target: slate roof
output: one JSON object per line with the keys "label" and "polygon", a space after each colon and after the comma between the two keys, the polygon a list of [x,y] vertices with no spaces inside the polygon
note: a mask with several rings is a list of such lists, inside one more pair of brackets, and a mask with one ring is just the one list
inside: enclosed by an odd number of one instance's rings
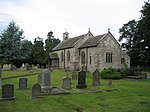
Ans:
{"label": "slate roof", "polygon": [[108,34],[102,34],[104,35],[100,35],[93,37],[90,38],[82,44],[79,48],[85,48],[97,46],[99,41],[101,41],[99,40],[103,38],[101,37],[104,37]]}
{"label": "slate roof", "polygon": [[53,47],[53,51],[55,51],[69,48],[73,48],[76,42],[80,39],[86,35],[87,34],[84,34],[73,38],[69,38],[68,40],[63,41],[54,48]]}
{"label": "slate roof", "polygon": [[[54,48],[53,47],[53,51],[61,50],[71,48],[73,48],[76,42],[83,37],[87,35],[88,34],[84,34],[73,38],[69,38],[68,40],[63,41]],[[80,49],[81,48],[85,48],[97,46],[99,41],[101,40],[99,39],[101,39],[107,35],[107,32],[106,34],[100,35],[93,37],[91,37],[84,42],[79,48]]]}

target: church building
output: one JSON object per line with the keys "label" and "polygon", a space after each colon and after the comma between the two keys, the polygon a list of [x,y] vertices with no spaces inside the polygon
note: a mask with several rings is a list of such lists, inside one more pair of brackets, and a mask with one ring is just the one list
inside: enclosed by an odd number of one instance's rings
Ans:
{"label": "church building", "polygon": [[78,37],[69,38],[69,33],[67,32],[63,33],[63,41],[60,43],[54,48],[52,53],[50,53],[51,65],[52,67],[56,67],[64,69],[68,66],[70,70],[83,70],[92,72],[96,69],[99,69],[100,71],[106,68],[112,67],[113,68],[122,68],[125,62],[130,68],[130,58],[121,48],[119,44],[109,30],[107,33],[101,35],[95,36],[89,31],[88,33],[77,36]]}

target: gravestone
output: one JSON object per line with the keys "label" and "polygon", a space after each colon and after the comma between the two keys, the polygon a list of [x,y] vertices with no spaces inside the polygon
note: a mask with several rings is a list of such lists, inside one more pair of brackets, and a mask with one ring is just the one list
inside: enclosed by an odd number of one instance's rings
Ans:
{"label": "gravestone", "polygon": [[98,69],[96,69],[93,73],[93,80],[92,85],[95,86],[99,86],[100,84],[100,73]]}
{"label": "gravestone", "polygon": [[112,79],[109,79],[108,82],[108,86],[112,86]]}
{"label": "gravestone", "polygon": [[26,78],[19,78],[19,86],[18,90],[28,90],[27,85],[28,79]]}
{"label": "gravestone", "polygon": [[73,71],[72,74],[72,80],[77,80],[77,78],[76,71]]}
{"label": "gravestone", "polygon": [[87,87],[86,82],[86,72],[85,71],[82,71],[78,72],[78,85],[75,86],[80,89],[82,88],[86,88]]}
{"label": "gravestone", "polygon": [[15,72],[13,71],[17,71],[17,67],[14,65],[13,65],[10,67],[11,71]]}
{"label": "gravestone", "polygon": [[42,76],[41,72],[38,76],[38,83],[41,84],[42,82]]}
{"label": "gravestone", "polygon": [[40,84],[37,83],[33,85],[32,90],[32,94],[31,99],[36,98],[42,98],[41,93],[41,88]]}
{"label": "gravestone", "polygon": [[67,89],[71,89],[71,78],[67,76],[65,76],[64,78],[63,76],[63,81],[62,88]]}
{"label": "gravestone", "polygon": [[65,70],[66,72],[66,76],[64,77],[63,78],[62,88],[67,89],[71,89],[71,79],[68,75],[68,72],[69,68],[68,66]]}
{"label": "gravestone", "polygon": [[2,100],[11,100],[15,99],[14,94],[14,85],[10,84],[4,84],[6,85],[2,85]]}
{"label": "gravestone", "polygon": [[2,85],[2,79],[1,81],[2,77],[2,68],[0,64],[0,89]]}
{"label": "gravestone", "polygon": [[44,69],[42,72],[42,81],[41,86],[42,84],[42,90],[46,89],[45,90],[51,89],[50,88],[51,84],[49,83],[51,83],[50,76],[50,71],[48,69]]}

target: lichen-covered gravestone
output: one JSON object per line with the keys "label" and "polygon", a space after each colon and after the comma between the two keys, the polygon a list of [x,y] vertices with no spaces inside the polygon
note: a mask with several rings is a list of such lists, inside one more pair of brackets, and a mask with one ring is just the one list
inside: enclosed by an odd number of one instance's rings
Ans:
{"label": "lichen-covered gravestone", "polygon": [[42,81],[41,86],[42,84],[42,90],[49,90],[51,85],[51,81],[50,77],[51,79],[50,75],[50,71],[48,69],[44,69],[42,72]]}
{"label": "lichen-covered gravestone", "polygon": [[98,69],[96,69],[93,73],[93,80],[92,85],[95,86],[99,86],[100,84],[100,73]]}
{"label": "lichen-covered gravestone", "polygon": [[4,84],[6,85],[2,85],[2,100],[11,100],[15,99],[14,94],[14,85],[10,84]]}
{"label": "lichen-covered gravestone", "polygon": [[86,88],[87,87],[86,82],[86,72],[85,71],[82,71],[78,72],[78,85],[75,86],[80,89],[82,88]]}
{"label": "lichen-covered gravestone", "polygon": [[19,78],[19,86],[18,90],[28,90],[27,85],[28,79],[26,78]]}
{"label": "lichen-covered gravestone", "polygon": [[32,94],[31,99],[38,98],[42,98],[41,93],[41,86],[37,83],[38,84],[34,84],[32,88]]}

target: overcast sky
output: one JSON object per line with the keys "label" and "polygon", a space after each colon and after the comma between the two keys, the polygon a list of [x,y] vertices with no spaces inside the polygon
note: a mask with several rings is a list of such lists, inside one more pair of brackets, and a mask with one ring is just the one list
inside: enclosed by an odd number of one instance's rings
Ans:
{"label": "overcast sky", "polygon": [[45,40],[49,31],[53,31],[55,37],[60,39],[61,41],[63,38],[63,32],[65,32],[65,28],[69,33],[69,36],[72,37],[87,33],[90,27],[90,31],[96,36],[107,32],[109,27],[111,32],[115,37],[117,39],[119,38],[120,34],[118,33],[120,28],[126,23],[132,19],[139,20],[139,19],[141,15],[140,11],[146,0],[0,0],[0,32],[3,31],[10,22],[10,21],[14,20],[24,31],[24,35],[27,39],[32,41],[38,36],[39,36]]}

